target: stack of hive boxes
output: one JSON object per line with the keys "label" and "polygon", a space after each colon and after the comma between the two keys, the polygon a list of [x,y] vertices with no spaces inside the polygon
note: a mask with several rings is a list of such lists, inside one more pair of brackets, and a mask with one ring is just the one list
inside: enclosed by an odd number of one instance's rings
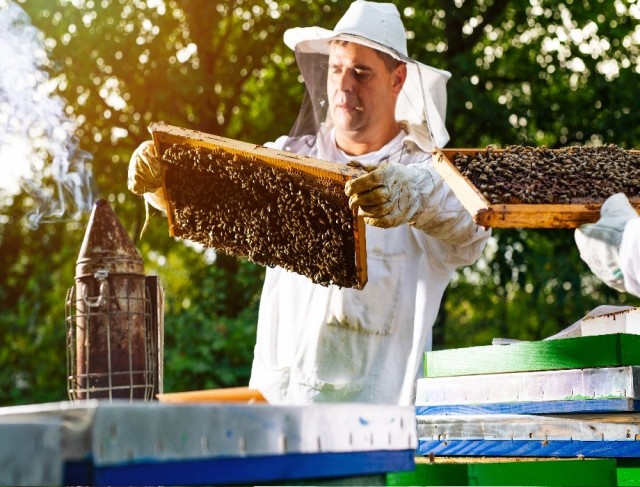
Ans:
{"label": "stack of hive boxes", "polygon": [[[617,329],[628,332],[455,349],[429,352],[426,356],[425,378],[418,380],[416,404],[418,423],[418,455],[436,466],[447,461],[464,462],[470,480],[471,469],[482,469],[484,463],[502,463],[503,470],[507,463],[519,463],[508,468],[532,471],[532,461],[544,462],[547,471],[563,485],[640,485],[640,389],[640,335],[630,333],[632,320],[619,320]],[[516,477],[504,479],[507,484],[540,485],[540,479],[529,476],[529,484]],[[590,480],[570,473],[574,463],[570,459],[584,463],[579,471],[590,472]],[[594,459],[610,459],[587,464]],[[600,325],[594,320],[592,329]]]}

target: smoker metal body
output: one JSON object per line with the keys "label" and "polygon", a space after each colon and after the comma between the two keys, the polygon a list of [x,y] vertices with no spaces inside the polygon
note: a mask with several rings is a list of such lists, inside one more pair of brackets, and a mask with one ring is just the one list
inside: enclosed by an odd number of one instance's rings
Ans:
{"label": "smoker metal body", "polygon": [[107,202],[101,199],[95,205],[86,231],[76,266],[75,286],[69,289],[66,301],[68,393],[71,400],[108,399],[151,400],[161,389],[161,375],[160,354],[162,328],[161,324],[162,292],[158,288],[157,280],[145,276],[142,258]]}

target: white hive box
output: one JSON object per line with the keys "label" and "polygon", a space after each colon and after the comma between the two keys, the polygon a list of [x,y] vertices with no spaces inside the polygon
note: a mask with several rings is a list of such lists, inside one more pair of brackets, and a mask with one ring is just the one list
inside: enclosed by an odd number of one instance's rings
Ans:
{"label": "white hive box", "polygon": [[[15,475],[6,478],[8,485],[216,485],[268,483],[282,481],[379,475],[394,471],[414,469],[414,455],[417,444],[415,408],[411,407],[361,404],[330,404],[303,406],[275,406],[263,404],[203,404],[173,405],[143,402],[105,402],[91,401],[84,403],[62,403],[0,408],[0,428],[17,427],[26,432],[37,423],[50,428],[53,424],[59,433],[59,442],[53,437],[30,456],[31,466],[53,474],[33,478],[21,468]],[[21,466],[23,452],[15,448],[15,443],[0,442],[0,459],[8,465]],[[58,455],[47,455],[53,448],[59,451]],[[42,434],[52,434],[42,429]]]}

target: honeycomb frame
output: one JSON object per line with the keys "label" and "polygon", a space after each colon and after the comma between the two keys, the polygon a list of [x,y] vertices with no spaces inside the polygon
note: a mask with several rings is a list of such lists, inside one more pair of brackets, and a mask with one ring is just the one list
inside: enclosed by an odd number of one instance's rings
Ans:
{"label": "honeycomb frame", "polygon": [[[596,222],[600,216],[600,209],[606,198],[597,196],[588,202],[582,201],[578,198],[564,202],[544,203],[529,203],[497,202],[493,200],[480,188],[461,172],[454,162],[457,155],[472,156],[486,153],[488,149],[474,148],[454,148],[444,149],[438,148],[434,150],[433,165],[472,216],[477,224],[485,227],[500,228],[576,228],[583,224]],[[629,200],[636,210],[640,212],[640,198],[631,196]],[[505,154],[506,149],[491,149],[491,152],[498,158]],[[557,154],[566,149],[544,149],[548,153]],[[640,150],[629,150],[625,153],[635,156],[640,156]],[[544,161],[540,160],[542,166]]]}
{"label": "honeycomb frame", "polygon": [[[278,266],[308,277],[318,284],[362,289],[367,281],[365,226],[363,218],[348,207],[348,197],[343,193],[346,181],[364,174],[364,170],[326,161],[157,122],[149,126],[162,166],[170,236],[194,241],[236,257],[244,257],[261,265]],[[234,211],[238,213],[232,223],[229,219]],[[211,195],[203,185],[211,185]]]}

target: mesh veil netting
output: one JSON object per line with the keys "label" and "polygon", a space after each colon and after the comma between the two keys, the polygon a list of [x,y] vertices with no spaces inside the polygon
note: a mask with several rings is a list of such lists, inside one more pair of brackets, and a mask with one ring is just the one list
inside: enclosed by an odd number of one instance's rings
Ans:
{"label": "mesh veil netting", "polygon": [[[398,121],[404,120],[411,128],[412,133],[418,144],[425,152],[430,152],[436,147],[443,147],[450,140],[444,124],[446,109],[446,83],[450,76],[448,72],[436,69],[408,58],[401,60],[407,64],[407,78],[397,102],[396,117]],[[314,143],[315,136],[320,130],[332,127],[329,113],[329,103],[327,93],[328,54],[312,52],[296,49],[296,60],[305,83],[305,92],[298,116],[290,132],[286,147],[292,139],[305,139],[310,146]]]}

